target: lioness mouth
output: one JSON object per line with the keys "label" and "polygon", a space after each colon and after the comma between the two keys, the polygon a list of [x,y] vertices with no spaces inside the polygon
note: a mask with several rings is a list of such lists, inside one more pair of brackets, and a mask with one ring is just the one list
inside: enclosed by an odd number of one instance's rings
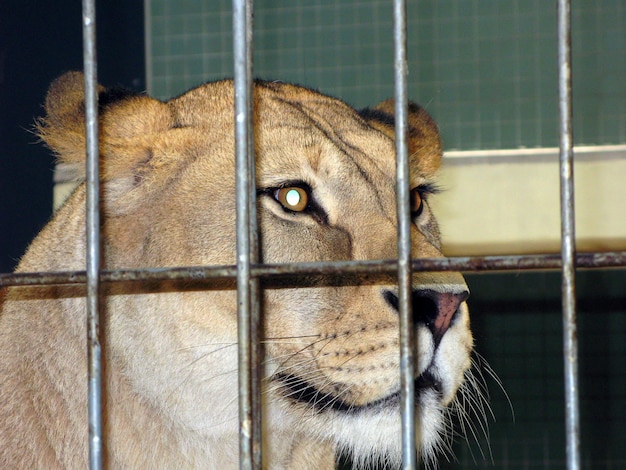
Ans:
{"label": "lioness mouth", "polygon": [[[303,379],[293,375],[277,375],[276,379],[282,383],[283,387],[283,395],[293,401],[306,404],[320,412],[330,409],[346,413],[356,413],[367,410],[381,410],[386,408],[398,406],[400,399],[400,391],[394,392],[382,398],[363,404],[359,404],[349,403],[337,395],[321,391],[314,386]],[[424,390],[433,390],[439,395],[441,395],[441,386],[440,382],[436,380],[433,374],[427,370],[415,380],[415,393],[418,397]]]}

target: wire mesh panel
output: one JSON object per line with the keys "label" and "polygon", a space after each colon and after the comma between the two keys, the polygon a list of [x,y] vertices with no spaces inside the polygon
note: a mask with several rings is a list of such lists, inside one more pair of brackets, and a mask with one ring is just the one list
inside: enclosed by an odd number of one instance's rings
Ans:
{"label": "wire mesh panel", "polygon": [[[411,98],[421,98],[438,121],[447,150],[558,147],[558,97],[555,55],[557,46],[555,2],[518,0],[469,2],[465,0],[407,1],[408,81]],[[388,0],[366,0],[298,2],[268,0],[256,0],[255,5],[255,75],[260,77],[281,79],[321,89],[359,107],[393,96],[393,15]],[[606,0],[602,2],[575,2],[572,6],[573,71],[576,75],[574,128],[576,145],[606,145],[626,142],[626,91],[623,86],[626,60],[621,53],[626,47],[626,35],[623,30],[626,8],[622,0]],[[232,74],[230,0],[174,3],[166,0],[151,0],[148,28],[151,50],[148,69],[151,93],[163,98],[170,97],[213,77],[218,78]]]}

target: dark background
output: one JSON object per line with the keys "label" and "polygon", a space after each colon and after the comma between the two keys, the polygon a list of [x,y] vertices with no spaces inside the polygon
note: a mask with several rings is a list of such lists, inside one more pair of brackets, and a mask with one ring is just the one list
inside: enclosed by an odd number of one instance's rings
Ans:
{"label": "dark background", "polygon": [[[67,70],[82,70],[82,19],[81,2],[74,0],[12,0],[0,0],[0,272],[12,271],[30,241],[48,220],[52,211],[53,157],[32,133],[34,119],[42,114],[42,106],[49,83]],[[120,85],[139,90],[145,89],[143,0],[110,0],[97,2],[98,81],[108,85]]]}

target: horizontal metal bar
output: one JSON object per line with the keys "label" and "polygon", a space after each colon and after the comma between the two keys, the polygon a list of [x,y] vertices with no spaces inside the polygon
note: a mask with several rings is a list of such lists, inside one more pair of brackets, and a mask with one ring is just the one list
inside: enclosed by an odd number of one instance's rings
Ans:
{"label": "horizontal metal bar", "polygon": [[[489,271],[558,270],[562,267],[560,255],[556,254],[538,255],[463,257],[414,259],[410,263],[414,272],[425,271],[437,272],[444,271],[482,272]],[[366,261],[347,261],[251,265],[251,276],[262,278],[278,278],[291,275],[359,274],[393,274],[397,272],[397,260],[368,260]],[[220,279],[225,280],[235,280],[237,275],[236,266],[207,266],[205,267],[185,267],[107,270],[101,271],[101,283],[133,281],[179,281]],[[70,272],[0,273],[0,288],[12,286],[71,284],[85,284],[86,280],[85,270]],[[599,253],[576,253],[576,268],[609,268],[626,267],[626,251]]]}

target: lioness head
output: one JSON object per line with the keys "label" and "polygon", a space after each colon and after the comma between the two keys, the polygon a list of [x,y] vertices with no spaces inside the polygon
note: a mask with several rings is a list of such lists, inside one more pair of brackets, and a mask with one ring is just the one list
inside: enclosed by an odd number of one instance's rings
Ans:
{"label": "lioness head", "polygon": [[[375,277],[348,284],[321,277],[301,285],[268,286],[263,292],[267,461],[270,468],[317,468],[331,464],[335,452],[349,452],[358,463],[379,460],[394,464],[400,457],[398,291],[392,278]],[[103,211],[104,265],[105,269],[236,264],[233,82],[207,83],[169,101],[104,89],[100,91],[100,141]],[[237,342],[236,296],[232,288],[176,289],[160,284],[153,292],[126,286],[110,287],[106,308],[106,419],[108,460],[119,467],[154,468],[182,462],[205,468],[235,464],[237,457]],[[256,168],[261,257],[264,262],[391,259],[397,256],[393,102],[358,112],[340,101],[298,86],[258,81],[254,89]],[[420,273],[414,273],[412,298],[417,342],[416,387],[417,445],[425,457],[433,454],[448,426],[446,412],[469,369],[472,340],[466,303],[468,290],[460,273]],[[17,288],[8,293],[2,327],[19,329],[20,348],[0,343],[0,350],[23,354],[27,343],[41,355],[53,352],[40,338],[65,337],[50,360],[55,365],[46,385],[37,384],[38,403],[50,389],[64,400],[38,426],[56,429],[42,446],[68,447],[68,434],[87,435],[86,425],[78,426],[84,408],[83,298],[56,287],[39,300]],[[442,154],[437,126],[423,109],[411,103],[409,144],[412,211],[412,257],[442,257],[440,234],[429,204]],[[84,188],[81,184],[33,244],[19,267],[20,271],[84,269]],[[46,101],[46,116],[40,123],[39,134],[64,162],[83,167],[85,144],[82,75],[70,72],[53,83]],[[47,363],[32,361],[29,367],[43,369],[33,376],[45,383]],[[60,461],[73,451],[86,459],[85,446],[54,454]],[[55,321],[36,320],[54,312]],[[21,382],[36,380],[22,373]]]}

